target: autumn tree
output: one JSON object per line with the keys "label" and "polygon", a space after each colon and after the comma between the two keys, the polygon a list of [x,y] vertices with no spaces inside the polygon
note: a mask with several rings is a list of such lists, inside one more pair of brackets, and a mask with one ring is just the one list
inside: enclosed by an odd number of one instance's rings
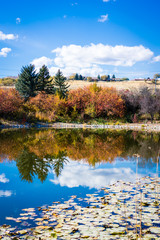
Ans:
{"label": "autumn tree", "polygon": [[60,99],[62,98],[66,98],[67,96],[69,86],[66,82],[66,78],[64,77],[62,71],[61,73],[60,68],[55,76],[54,80],[54,84],[56,92],[60,98]]}
{"label": "autumn tree", "polygon": [[154,74],[154,78],[157,79],[155,78],[160,78],[160,73],[156,73],[158,74]]}
{"label": "autumn tree", "polygon": [[75,80],[75,74],[69,76],[69,80]]}
{"label": "autumn tree", "polygon": [[140,99],[140,108],[141,106],[140,112],[143,114],[150,114],[151,118],[151,121],[153,121],[155,113],[156,114],[158,110],[158,105],[157,98],[156,94],[153,94],[149,88],[145,87],[141,89],[140,94],[141,92]]}
{"label": "autumn tree", "polygon": [[0,89],[0,116],[4,117],[4,116],[8,117],[14,114],[15,115],[20,109],[23,103],[23,101],[20,96],[18,92],[14,89]]}
{"label": "autumn tree", "polygon": [[107,75],[102,75],[101,78],[102,81],[106,81],[107,79]]}
{"label": "autumn tree", "polygon": [[140,107],[140,95],[139,90],[138,92],[135,88],[135,90],[125,90],[121,91],[121,96],[124,101],[125,105],[125,115],[127,119],[127,120],[131,121],[133,119],[134,115],[139,113]]}
{"label": "autumn tree", "polygon": [[17,91],[19,92],[20,96],[24,98],[26,102],[27,99],[28,100],[29,97],[35,97],[37,93],[37,90],[38,74],[36,73],[35,66],[31,64],[30,65],[22,67],[21,72],[18,78],[17,82],[15,86]]}

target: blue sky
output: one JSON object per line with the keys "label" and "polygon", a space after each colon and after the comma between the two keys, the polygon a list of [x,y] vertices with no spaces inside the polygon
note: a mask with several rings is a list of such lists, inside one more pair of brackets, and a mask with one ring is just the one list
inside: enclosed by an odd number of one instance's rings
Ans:
{"label": "blue sky", "polygon": [[130,79],[142,77],[151,77],[156,73],[160,72],[160,31],[159,33],[160,21],[159,14],[160,4],[160,0],[60,0],[31,0],[6,0],[0,2],[1,13],[0,16],[0,77],[11,76],[17,76],[22,66],[32,63],[39,69],[44,63],[48,66],[51,75],[54,75],[59,68],[63,71],[64,75],[70,75],[77,72],[87,76],[95,76],[105,74],[114,74],[118,77],[129,77]]}

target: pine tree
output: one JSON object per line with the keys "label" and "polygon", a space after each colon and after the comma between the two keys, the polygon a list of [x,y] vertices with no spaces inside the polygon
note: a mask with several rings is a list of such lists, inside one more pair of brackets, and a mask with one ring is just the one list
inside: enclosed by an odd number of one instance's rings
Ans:
{"label": "pine tree", "polygon": [[30,65],[22,67],[21,72],[19,76],[15,88],[16,86],[16,89],[22,97],[26,100],[28,100],[29,97],[35,97],[37,93],[36,91],[37,87],[38,74],[37,76],[36,71],[34,65],[30,64]]}
{"label": "pine tree", "polygon": [[47,66],[44,65],[40,68],[38,76],[38,81],[37,90],[41,92],[43,91],[44,92],[48,94],[53,94],[55,93],[55,89],[53,84],[52,81],[52,80],[49,74],[49,70],[48,70]]}
{"label": "pine tree", "polygon": [[69,86],[66,82],[66,78],[64,77],[62,72],[59,70],[58,70],[57,74],[55,76],[54,81],[54,85],[56,89],[56,93],[58,94],[60,98],[65,98],[67,95]]}
{"label": "pine tree", "polygon": [[83,76],[81,75],[79,75],[79,80],[83,80]]}
{"label": "pine tree", "polygon": [[76,72],[75,76],[75,80],[79,80],[79,76]]}
{"label": "pine tree", "polygon": [[115,76],[113,73],[112,80],[114,81],[116,77]]}
{"label": "pine tree", "polygon": [[107,81],[110,81],[110,75],[107,75]]}

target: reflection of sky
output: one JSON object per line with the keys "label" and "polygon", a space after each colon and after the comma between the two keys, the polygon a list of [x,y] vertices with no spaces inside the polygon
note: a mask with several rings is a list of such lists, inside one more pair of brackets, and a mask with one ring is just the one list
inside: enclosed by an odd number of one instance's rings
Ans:
{"label": "reflection of sky", "polygon": [[12,194],[12,192],[8,190],[5,191],[1,190],[0,191],[0,197],[10,197]]}
{"label": "reflection of sky", "polygon": [[[72,195],[76,195],[79,197],[84,197],[88,193],[95,193],[95,188],[98,189],[120,179],[124,181],[134,181],[136,177],[136,162],[131,159],[126,160],[118,158],[112,163],[96,164],[96,167],[94,168],[85,163],[80,162],[76,161],[69,161],[66,166],[65,164],[61,174],[58,179],[53,172],[49,172],[48,177],[44,183],[41,183],[38,179],[36,175],[34,179],[32,184],[25,181],[21,181],[19,173],[15,162],[6,162],[0,164],[0,225],[5,223],[10,224],[5,218],[7,216],[18,217],[22,208],[37,207],[47,204],[50,204],[54,201],[68,200]],[[139,177],[142,176],[156,173],[156,164],[150,165],[146,164],[144,167],[138,168],[138,173]]]}
{"label": "reflection of sky", "polygon": [[0,181],[1,183],[5,183],[9,182],[9,179],[6,178],[4,173],[3,173],[1,174],[0,175]]}
{"label": "reflection of sky", "polygon": [[[114,166],[110,164],[103,164],[98,166],[98,165],[94,168],[88,165],[81,162],[70,161],[70,162],[65,165],[63,170],[61,174],[58,178],[51,179],[50,181],[51,181],[55,184],[60,184],[60,186],[66,186],[70,188],[75,187],[83,186],[86,187],[99,189],[115,182],[119,180],[122,180],[126,182],[129,181],[134,181],[136,178],[136,171],[133,171],[136,169],[132,169],[130,168],[134,166],[130,163],[131,167],[127,166],[122,167],[118,166],[115,162]],[[140,177],[144,174],[138,174],[137,176]]]}
{"label": "reflection of sky", "polygon": [[[10,197],[12,195],[12,191],[8,190],[0,190],[0,197]],[[8,180],[3,172],[1,175],[0,173],[0,183],[8,183],[9,182],[9,178]]]}

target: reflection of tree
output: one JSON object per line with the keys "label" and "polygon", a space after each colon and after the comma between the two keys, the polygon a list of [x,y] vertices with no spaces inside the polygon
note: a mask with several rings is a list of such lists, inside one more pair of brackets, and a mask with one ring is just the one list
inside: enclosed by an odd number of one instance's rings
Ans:
{"label": "reflection of tree", "polygon": [[[117,156],[127,159],[135,154],[140,155],[139,163],[142,167],[156,163],[156,158],[159,150],[160,142],[160,134],[153,134],[129,132],[122,131],[122,132],[115,131],[95,130],[74,130],[68,129],[54,130],[51,129],[47,130],[29,130],[22,133],[22,129],[18,131],[0,132],[0,161],[6,158],[16,160],[21,178],[27,181],[32,182],[35,175],[43,182],[46,178],[48,174],[49,168],[53,169],[58,177],[61,172],[63,167],[67,162],[67,157],[73,160],[80,161],[82,160],[87,163],[93,166],[97,163],[105,162],[113,162]],[[137,159],[133,158],[131,159],[134,161]]]}
{"label": "reflection of tree", "polygon": [[48,162],[43,159],[41,159],[31,152],[29,152],[27,148],[24,148],[23,150],[18,156],[16,160],[16,164],[17,166],[22,180],[27,180],[25,181],[32,182],[33,180],[33,176],[34,178],[36,174],[38,177],[42,182],[47,178],[49,166]]}
{"label": "reflection of tree", "polygon": [[[160,149],[160,136],[159,134],[151,133],[152,134],[144,133],[137,133],[135,139],[133,138],[131,134],[128,134],[125,138],[125,150],[122,155],[122,157],[126,158],[127,157],[131,157],[135,154],[138,154],[140,157],[138,162],[139,166],[143,167],[147,166],[145,165],[152,166],[157,160],[157,156]],[[135,158],[132,159],[135,161]]]}
{"label": "reflection of tree", "polygon": [[62,171],[65,163],[66,165],[68,161],[66,157],[67,155],[65,151],[59,151],[57,155],[54,157],[53,162],[52,160],[54,170],[57,177],[61,174]]}
{"label": "reflection of tree", "polygon": [[49,169],[53,168],[57,177],[60,175],[63,168],[64,164],[66,164],[68,160],[67,161],[66,155],[67,155],[65,151],[59,151],[55,156],[45,155],[47,156],[43,158],[39,158],[35,153],[31,152],[25,147],[21,153],[18,156],[16,160],[16,164],[20,174],[21,179],[26,181],[29,182],[33,182],[33,178],[37,175],[41,182],[45,181],[48,175],[48,173]]}

